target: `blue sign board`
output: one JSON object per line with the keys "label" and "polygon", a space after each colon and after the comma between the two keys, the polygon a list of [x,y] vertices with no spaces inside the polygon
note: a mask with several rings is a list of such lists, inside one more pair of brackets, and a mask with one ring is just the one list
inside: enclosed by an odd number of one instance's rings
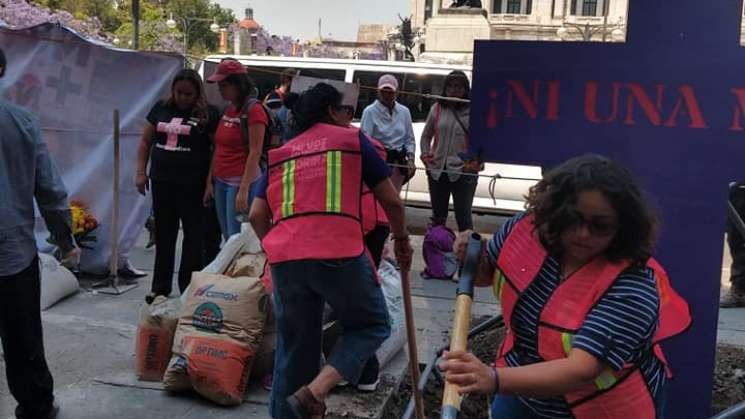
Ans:
{"label": "blue sign board", "polygon": [[630,0],[627,43],[491,41],[476,41],[471,120],[471,150],[487,161],[552,166],[573,156],[593,152],[618,160],[630,168],[654,202],[662,221],[662,232],[656,256],[669,273],[675,288],[687,299],[693,311],[693,326],[688,332],[663,344],[676,377],[669,386],[667,418],[709,418],[713,375],[728,181],[745,178],[745,53],[740,46],[742,0],[701,1],[697,0]]}

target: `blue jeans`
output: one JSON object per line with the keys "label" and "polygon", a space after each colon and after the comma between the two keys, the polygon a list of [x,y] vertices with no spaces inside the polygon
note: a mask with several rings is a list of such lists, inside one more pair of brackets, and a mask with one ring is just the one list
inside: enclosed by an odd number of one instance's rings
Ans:
{"label": "blue jeans", "polygon": [[[497,394],[493,399],[491,403],[491,417],[495,419],[540,419],[544,416],[539,416],[526,405],[520,401],[517,397]],[[659,394],[655,400],[656,415],[657,419],[663,419],[666,405],[666,388],[661,388]]]}
{"label": "blue jeans", "polygon": [[293,261],[272,265],[271,270],[274,288],[274,306],[277,329],[277,339],[270,406],[270,414],[275,419],[295,419],[285,399],[314,379],[320,371],[319,360],[322,349],[322,317],[325,301],[332,307],[343,328],[343,332],[328,361],[349,383],[356,384],[359,380],[364,364],[390,334],[390,326],[385,299],[373,273],[373,269],[366,254],[355,258],[321,261]]}
{"label": "blue jeans", "polygon": [[[214,180],[214,190],[215,208],[223,237],[226,241],[232,235],[240,233],[241,229],[241,224],[236,218],[237,214],[235,206],[236,198],[239,187],[228,184],[218,179]],[[250,207],[256,192],[257,180],[250,185],[248,201],[248,207]]]}
{"label": "blue jeans", "polygon": [[491,408],[492,418],[497,419],[540,419],[543,417],[538,415],[526,405],[514,396],[496,394],[491,403]]}

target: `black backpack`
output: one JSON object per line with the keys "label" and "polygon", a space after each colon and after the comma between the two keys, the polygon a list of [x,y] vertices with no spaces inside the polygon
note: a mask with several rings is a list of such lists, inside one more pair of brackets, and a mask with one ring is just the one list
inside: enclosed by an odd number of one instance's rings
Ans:
{"label": "black backpack", "polygon": [[268,160],[268,151],[274,148],[281,146],[282,132],[282,128],[274,112],[267,108],[267,106],[256,98],[249,98],[245,103],[240,114],[240,127],[241,135],[245,149],[249,150],[250,145],[249,140],[249,130],[248,115],[250,110],[256,103],[260,104],[268,119],[268,124],[265,131],[263,145],[263,149],[261,155],[261,162],[262,168],[266,167]]}

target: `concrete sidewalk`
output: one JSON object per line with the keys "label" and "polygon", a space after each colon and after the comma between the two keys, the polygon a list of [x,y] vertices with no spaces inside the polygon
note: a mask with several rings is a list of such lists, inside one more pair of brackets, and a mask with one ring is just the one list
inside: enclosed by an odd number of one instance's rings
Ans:
{"label": "concrete sidewalk", "polygon": [[[55,379],[56,396],[63,406],[60,419],[142,418],[164,419],[177,418],[189,419],[206,418],[268,418],[268,393],[254,384],[248,395],[248,402],[236,408],[221,408],[196,396],[171,396],[158,385],[137,382],[134,377],[134,343],[137,320],[150,284],[150,276],[142,279],[138,288],[118,297],[81,291],[43,313],[47,359]],[[416,320],[419,361],[423,364],[430,359],[435,350],[448,342],[454,308],[455,284],[449,281],[423,280],[417,275],[423,267],[421,252],[422,236],[413,239],[416,252],[411,281]],[[334,417],[378,417],[386,398],[397,389],[397,382],[405,370],[406,358],[403,353],[386,372],[384,387],[386,391],[365,396],[342,389],[330,403]],[[718,341],[745,346],[745,309],[720,310]],[[500,313],[490,289],[478,289],[473,308],[474,318]],[[145,249],[146,238],[143,233],[130,255],[134,265],[151,272],[155,249]],[[4,376],[4,363],[0,360],[0,418],[12,418],[15,402],[9,393]],[[728,279],[729,257],[725,248],[723,282]]]}

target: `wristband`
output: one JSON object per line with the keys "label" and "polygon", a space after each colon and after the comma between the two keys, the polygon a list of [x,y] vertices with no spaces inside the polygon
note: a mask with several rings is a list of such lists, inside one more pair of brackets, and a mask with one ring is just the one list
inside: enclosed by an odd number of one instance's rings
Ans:
{"label": "wristband", "polygon": [[495,387],[494,394],[498,394],[499,393],[500,385],[499,372],[498,374],[497,368],[493,363],[492,366],[492,371],[493,369],[495,380],[494,378],[495,383]]}

